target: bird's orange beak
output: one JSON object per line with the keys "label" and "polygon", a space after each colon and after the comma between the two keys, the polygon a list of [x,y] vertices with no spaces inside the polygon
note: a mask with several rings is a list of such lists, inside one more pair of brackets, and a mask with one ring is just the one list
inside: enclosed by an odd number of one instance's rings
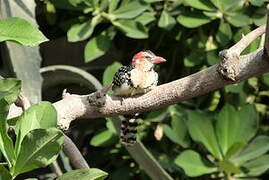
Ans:
{"label": "bird's orange beak", "polygon": [[167,60],[159,56],[157,56],[152,59],[151,60],[152,63],[154,64],[158,64],[166,61]]}

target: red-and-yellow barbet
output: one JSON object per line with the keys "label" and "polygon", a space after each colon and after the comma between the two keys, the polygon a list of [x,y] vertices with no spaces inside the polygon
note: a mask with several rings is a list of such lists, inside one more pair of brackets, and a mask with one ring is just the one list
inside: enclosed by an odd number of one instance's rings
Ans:
{"label": "red-and-yellow barbet", "polygon": [[[140,94],[144,94],[148,92],[157,86],[158,80],[158,74],[154,70],[154,65],[160,63],[167,61],[160,56],[156,56],[155,54],[148,50],[145,51],[142,51],[134,55],[130,65],[128,66],[123,66],[115,73],[112,85],[112,89],[115,95],[123,97],[128,97]],[[136,129],[137,125],[136,118],[137,115],[124,115],[124,118],[121,123],[121,130],[120,139],[122,143],[128,146],[133,146],[136,142],[136,135],[137,131]]]}

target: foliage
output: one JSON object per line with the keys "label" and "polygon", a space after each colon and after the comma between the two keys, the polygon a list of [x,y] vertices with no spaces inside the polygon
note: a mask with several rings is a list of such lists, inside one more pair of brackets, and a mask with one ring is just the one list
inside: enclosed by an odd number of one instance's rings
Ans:
{"label": "foliage", "polygon": [[[0,167],[0,180],[12,180],[20,174],[30,171],[37,168],[44,167],[55,161],[61,149],[61,146],[64,140],[63,132],[57,128],[57,113],[53,105],[49,102],[43,101],[30,107],[19,116],[8,120],[8,114],[10,105],[16,101],[21,89],[21,81],[13,78],[6,79],[0,79],[0,151],[7,162],[1,162]],[[28,22],[22,19],[16,18],[10,18],[0,21],[0,41],[8,40],[25,45],[34,46],[47,40],[43,34]],[[63,176],[58,179],[70,179],[78,176],[85,179],[100,180],[104,179],[108,174],[98,169],[88,169],[86,170],[72,171],[63,175]],[[9,130],[15,128],[16,139],[14,147],[13,139],[9,135]]]}
{"label": "foliage", "polygon": [[[143,0],[136,1],[126,0],[46,0],[36,2],[40,11],[36,14],[41,29],[51,40],[64,36],[72,43],[80,41],[85,44],[84,55],[85,65],[78,62],[71,62],[85,69],[91,69],[96,77],[106,85],[110,83],[115,72],[122,64],[127,64],[134,53],[143,49],[149,49],[169,60],[157,69],[160,79],[160,84],[189,75],[212,65],[218,63],[218,52],[231,46],[241,38],[242,34],[246,34],[258,26],[265,23],[266,17],[266,0]],[[141,116],[138,136],[158,161],[160,165],[176,179],[188,179],[192,177],[199,179],[221,178],[225,179],[267,178],[268,163],[268,116],[269,78],[268,73],[245,81],[207,94],[157,111],[146,113]],[[83,127],[76,127],[71,130],[77,131],[79,144],[83,144],[83,150],[87,148],[86,156],[93,166],[103,168],[111,174],[110,179],[148,179],[140,168],[142,164],[137,164],[119,142],[117,137],[119,118],[105,118],[106,127],[100,120],[92,121],[93,125],[82,131]],[[14,147],[11,139],[7,134],[6,114],[8,105],[15,100],[19,91],[17,87],[20,82],[13,81],[0,86],[0,95],[2,111],[0,118],[4,117],[1,125],[0,138],[5,140],[0,142],[0,149],[8,164],[0,165],[1,179],[12,179],[11,173],[21,173],[35,167],[35,157],[25,149],[25,144],[32,143],[33,134],[39,142],[44,142],[44,138],[58,136],[51,128],[52,124],[33,124],[33,129],[19,125],[21,118],[7,120],[11,124],[17,121],[16,134],[18,138]],[[16,40],[8,31],[0,39],[16,41],[25,45],[33,45],[40,42],[40,38],[26,38],[26,41],[21,41],[23,37]],[[262,46],[263,38],[257,38],[242,54],[251,52]],[[31,116],[34,111],[45,111],[41,102],[37,109],[27,113],[26,116]],[[70,177],[83,173],[79,171],[70,171]],[[50,160],[41,159],[39,165],[46,165]],[[107,55],[111,60],[106,62],[100,60],[106,59]],[[157,139],[153,135],[157,130],[159,134]],[[59,146],[54,144],[47,144],[46,147]],[[93,59],[95,62],[87,66]],[[105,172],[99,176],[105,177]],[[47,128],[40,129],[39,125]],[[91,174],[90,170],[84,174]],[[67,173],[60,178],[67,177]],[[19,33],[20,36],[28,33]],[[94,70],[100,67],[102,70]],[[32,151],[37,147],[31,147]],[[18,157],[21,162],[17,163]],[[42,150],[37,152],[43,154]],[[27,155],[29,160],[25,161]],[[54,159],[55,155],[49,158]]]}
{"label": "foliage", "polygon": [[27,46],[35,46],[39,44],[48,40],[36,27],[31,24],[23,19],[13,17],[11,18],[4,19],[0,21],[0,42],[5,41],[13,41],[20,44]]}

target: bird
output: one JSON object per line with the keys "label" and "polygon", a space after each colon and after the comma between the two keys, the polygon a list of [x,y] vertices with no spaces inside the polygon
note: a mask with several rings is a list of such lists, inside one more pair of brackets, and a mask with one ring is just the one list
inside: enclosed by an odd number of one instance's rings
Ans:
{"label": "bird", "polygon": [[[145,50],[139,52],[134,55],[131,61],[130,65],[120,67],[113,77],[112,88],[113,94],[117,96],[123,97],[129,97],[144,94],[150,91],[156,87],[158,83],[158,73],[154,71],[154,66],[157,64],[162,63],[166,61],[163,57],[157,56],[149,50]],[[137,125],[138,125],[137,120],[138,113],[128,115],[124,115],[125,118],[121,120],[121,127],[120,140],[124,145],[128,146],[132,146],[136,143]]]}

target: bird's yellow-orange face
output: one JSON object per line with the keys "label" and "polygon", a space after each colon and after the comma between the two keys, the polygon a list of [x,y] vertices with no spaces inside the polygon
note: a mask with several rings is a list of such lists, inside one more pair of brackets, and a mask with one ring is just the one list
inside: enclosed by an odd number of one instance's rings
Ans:
{"label": "bird's yellow-orange face", "polygon": [[161,63],[166,61],[165,59],[159,56],[156,56],[155,54],[148,50],[144,51],[142,51],[134,55],[134,56],[131,63],[133,65],[137,68],[143,71],[149,71],[153,69],[155,63],[156,64]]}

